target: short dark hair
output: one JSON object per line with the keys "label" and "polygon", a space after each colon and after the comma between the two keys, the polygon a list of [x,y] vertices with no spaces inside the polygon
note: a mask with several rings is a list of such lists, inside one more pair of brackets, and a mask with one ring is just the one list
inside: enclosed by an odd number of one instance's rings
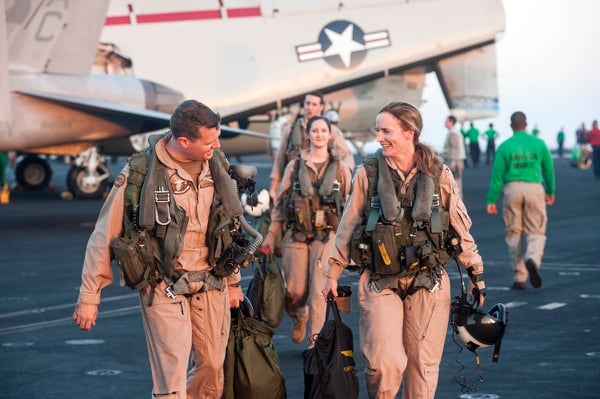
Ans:
{"label": "short dark hair", "polygon": [[314,92],[309,92],[305,94],[305,98],[310,95],[310,96],[314,96],[319,98],[322,105],[323,103],[324,105],[324,98],[323,94],[319,91],[312,91]]}
{"label": "short dark hair", "polygon": [[450,115],[446,118],[451,121],[452,121],[453,124],[456,124],[457,119],[456,118],[454,115]]}
{"label": "short dark hair", "polygon": [[523,112],[519,111],[517,111],[512,114],[510,118],[511,123],[511,127],[516,130],[521,130],[526,128],[527,124],[526,116]]}
{"label": "short dark hair", "polygon": [[209,128],[214,128],[219,126],[221,119],[219,113],[215,112],[207,106],[195,100],[186,100],[177,106],[172,115],[170,121],[170,127],[174,137],[186,137],[192,139],[198,139],[199,129],[202,126]]}

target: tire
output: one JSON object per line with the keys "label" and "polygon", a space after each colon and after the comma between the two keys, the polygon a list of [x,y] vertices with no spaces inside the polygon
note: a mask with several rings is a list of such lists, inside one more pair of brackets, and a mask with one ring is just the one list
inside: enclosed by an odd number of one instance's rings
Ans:
{"label": "tire", "polygon": [[[105,180],[95,185],[90,185],[84,184],[85,168],[76,166],[72,166],[69,171],[67,177],[67,187],[75,198],[84,199],[96,199],[101,198],[106,191],[107,185],[107,181]],[[98,169],[96,174],[103,174],[102,170]]]}
{"label": "tire", "polygon": [[15,172],[17,183],[26,190],[42,190],[48,187],[52,176],[52,170],[46,160],[34,155],[28,155],[18,163]]}

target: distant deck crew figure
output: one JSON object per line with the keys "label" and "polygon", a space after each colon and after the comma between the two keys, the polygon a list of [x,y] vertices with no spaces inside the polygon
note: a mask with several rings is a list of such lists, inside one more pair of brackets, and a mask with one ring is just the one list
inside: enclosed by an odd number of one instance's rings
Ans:
{"label": "distant deck crew figure", "polygon": [[470,126],[466,133],[468,139],[469,151],[471,160],[473,167],[478,167],[480,160],[481,150],[479,145],[479,141],[480,131],[475,127],[473,122],[470,122]]}
{"label": "distant deck crew figure", "polygon": [[561,127],[556,137],[558,148],[558,154],[559,158],[562,158],[564,153],[564,144],[565,138],[564,127]]}
{"label": "distant deck crew figure", "polygon": [[492,163],[495,156],[496,148],[496,140],[499,136],[499,133],[494,128],[493,123],[489,123],[489,128],[481,135],[486,139],[487,143],[486,148],[486,165],[490,165]]}
{"label": "distant deck crew figure", "polygon": [[456,119],[453,115],[449,115],[445,121],[445,126],[448,131],[445,139],[443,155],[444,161],[449,167],[453,174],[457,184],[462,199],[463,192],[462,183],[462,178],[466,156],[463,135],[456,130]]}
{"label": "distant deck crew figure", "polygon": [[592,148],[592,152],[593,162],[592,160],[593,168],[593,173],[596,180],[600,180],[600,129],[598,126],[598,121],[594,120],[592,123],[592,127],[588,133],[588,141]]}

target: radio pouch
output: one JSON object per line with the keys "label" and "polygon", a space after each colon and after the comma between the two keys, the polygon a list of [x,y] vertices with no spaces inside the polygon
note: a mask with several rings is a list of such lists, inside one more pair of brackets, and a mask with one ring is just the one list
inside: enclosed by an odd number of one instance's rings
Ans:
{"label": "radio pouch", "polygon": [[367,267],[371,265],[373,257],[372,254],[370,240],[370,236],[367,235],[365,231],[365,226],[359,225],[354,229],[351,241],[350,254],[351,259],[359,266]]}
{"label": "radio pouch", "polygon": [[312,232],[313,230],[312,222],[311,218],[312,216],[310,200],[308,198],[296,195],[294,199],[294,210],[297,224],[297,228],[301,231],[308,232]]}
{"label": "radio pouch", "polygon": [[392,225],[378,224],[372,234],[373,253],[375,273],[380,274],[398,274],[401,270],[401,266],[399,258],[399,246],[398,246],[395,233],[397,229]]}
{"label": "radio pouch", "polygon": [[[149,240],[145,240],[146,233],[134,230],[131,235],[123,236],[117,238],[110,244],[111,255],[119,269],[121,276],[120,285],[129,287],[139,291],[146,287],[150,282],[150,274],[154,266],[154,261],[146,262],[145,259],[153,259],[151,254],[152,246]],[[146,252],[150,250],[150,257]]]}

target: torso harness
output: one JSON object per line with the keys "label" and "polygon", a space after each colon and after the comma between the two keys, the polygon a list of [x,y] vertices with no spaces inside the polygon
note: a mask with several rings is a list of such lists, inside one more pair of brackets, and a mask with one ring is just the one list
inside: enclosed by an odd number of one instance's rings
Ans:
{"label": "torso harness", "polygon": [[294,179],[289,194],[283,204],[286,228],[293,230],[295,241],[308,242],[315,239],[326,241],[331,230],[336,230],[340,221],[344,199],[340,196],[340,161],[331,156],[322,179],[311,179],[305,160],[297,158],[294,165]]}
{"label": "torso harness", "polygon": [[291,160],[297,158],[302,150],[309,147],[309,144],[307,136],[302,125],[302,118],[298,117],[292,126],[290,134],[288,140],[286,151],[286,157],[285,161],[284,166]]}
{"label": "torso harness", "polygon": [[[174,201],[166,167],[156,156],[154,146],[160,137],[153,139],[150,147],[144,152],[134,154],[129,161],[130,168],[125,191],[125,210],[121,237],[137,237],[137,254],[144,265],[143,278],[134,285],[127,283],[132,288],[140,290],[149,285],[154,287],[163,279],[168,285],[166,290],[167,295],[173,297],[179,294],[187,294],[186,289],[187,282],[204,280],[206,289],[214,288],[225,289],[225,283],[222,278],[239,271],[239,266],[246,266],[263,239],[244,219],[236,183],[229,174],[229,163],[221,151],[215,150],[214,155],[209,162],[210,171],[215,184],[215,192],[207,229],[208,262],[212,267],[211,271],[185,272],[174,269],[183,246],[183,242],[188,220],[185,210]],[[244,230],[256,239],[251,243],[247,240]]]}
{"label": "torso harness", "polygon": [[411,180],[405,193],[401,191],[402,183],[397,173],[392,173],[383,156],[382,151],[378,150],[375,154],[365,159],[363,163],[368,179],[368,194],[369,198],[364,217],[367,224],[359,225],[354,231],[351,246],[351,258],[361,267],[370,270],[372,283],[378,280],[387,280],[379,289],[390,287],[397,288],[397,278],[419,275],[415,279],[416,288],[425,287],[433,291],[437,289],[441,275],[441,268],[449,258],[446,248],[446,241],[449,229],[449,216],[447,211],[441,207],[440,198],[439,179],[443,164],[439,162],[432,178],[420,172]]}

